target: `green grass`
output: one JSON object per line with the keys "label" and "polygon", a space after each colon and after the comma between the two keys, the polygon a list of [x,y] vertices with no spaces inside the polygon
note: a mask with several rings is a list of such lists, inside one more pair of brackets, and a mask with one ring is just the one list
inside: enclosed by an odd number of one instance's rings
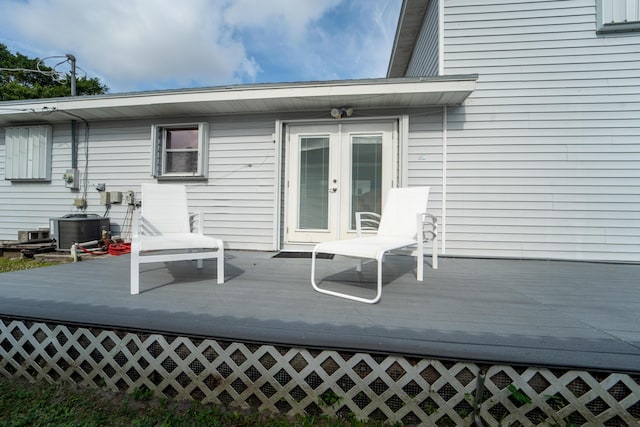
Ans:
{"label": "green grass", "polygon": [[344,419],[305,415],[296,417],[286,417],[281,415],[254,411],[227,409],[217,405],[200,403],[196,401],[176,401],[152,398],[150,393],[134,392],[129,395],[68,385],[31,384],[21,380],[11,380],[3,378],[0,381],[0,426],[166,426],[234,426],[238,427],[251,426],[289,427],[334,426],[384,426],[380,422],[359,421],[352,418]]}
{"label": "green grass", "polygon": [[50,266],[60,264],[60,262],[44,262],[26,258],[20,259],[12,259],[4,258],[0,257],[0,273],[17,271],[36,268]]}

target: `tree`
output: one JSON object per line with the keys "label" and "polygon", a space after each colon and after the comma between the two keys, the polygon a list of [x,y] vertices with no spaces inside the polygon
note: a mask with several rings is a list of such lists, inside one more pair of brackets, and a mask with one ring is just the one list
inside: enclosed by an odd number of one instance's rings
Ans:
{"label": "tree", "polygon": [[[19,53],[12,54],[4,44],[0,43],[0,101],[60,97],[71,96],[71,74],[62,76],[52,68],[45,66],[39,58],[32,59]],[[95,78],[76,77],[76,95],[85,95],[103,94],[108,91],[108,87]]]}

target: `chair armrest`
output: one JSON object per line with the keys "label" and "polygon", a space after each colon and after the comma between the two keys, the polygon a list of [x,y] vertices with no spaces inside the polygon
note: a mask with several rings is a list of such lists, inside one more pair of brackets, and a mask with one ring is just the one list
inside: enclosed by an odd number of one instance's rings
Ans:
{"label": "chair armrest", "polygon": [[134,208],[132,214],[131,233],[131,237],[130,244],[131,242],[132,263],[137,262],[138,256],[140,251],[141,221],[141,215],[139,209]]}
{"label": "chair armrest", "polygon": [[[424,243],[430,241],[432,245],[432,269],[438,269],[438,225],[436,216],[426,213],[417,214],[417,240],[419,257],[422,257],[424,249]],[[421,277],[422,271],[421,263],[418,270],[418,277]]]}
{"label": "chair armrest", "polygon": [[201,212],[190,212],[189,215],[189,220],[190,230],[192,233],[203,234],[204,229],[203,228],[203,216]]}
{"label": "chair armrest", "polygon": [[135,208],[134,208],[132,213],[131,232],[131,241],[135,241],[134,240],[138,241],[141,234],[141,219],[140,210]]}
{"label": "chair armrest", "polygon": [[422,213],[422,225],[423,241],[425,242],[432,241],[436,239],[438,234],[438,223],[437,218],[433,215],[426,213]]}
{"label": "chair armrest", "polygon": [[381,215],[374,212],[355,212],[357,237],[360,237],[362,231],[368,231],[377,230],[379,226]]}

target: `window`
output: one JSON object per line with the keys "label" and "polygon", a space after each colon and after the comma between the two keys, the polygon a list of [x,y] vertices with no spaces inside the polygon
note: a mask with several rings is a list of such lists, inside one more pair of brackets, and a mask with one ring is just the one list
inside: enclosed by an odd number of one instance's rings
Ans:
{"label": "window", "polygon": [[188,177],[205,178],[207,173],[208,126],[205,122],[197,124],[189,124],[154,126],[152,130],[152,135],[154,143],[154,161],[153,176],[162,177],[168,178],[172,177],[181,178]]}
{"label": "window", "polygon": [[52,129],[50,126],[30,126],[28,127],[10,127],[5,129],[5,179],[15,181],[51,181],[51,175]]}
{"label": "window", "polygon": [[597,30],[599,33],[614,32],[640,31],[640,0],[596,0],[597,10]]}

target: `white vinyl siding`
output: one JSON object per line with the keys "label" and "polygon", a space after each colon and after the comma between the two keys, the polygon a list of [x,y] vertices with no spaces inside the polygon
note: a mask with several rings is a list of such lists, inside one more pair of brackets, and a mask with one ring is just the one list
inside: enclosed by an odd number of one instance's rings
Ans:
{"label": "white vinyl siding", "polygon": [[438,4],[440,0],[431,0],[428,5],[423,24],[423,27],[419,36],[414,53],[408,65],[406,75],[411,77],[418,76],[437,76],[439,69],[439,23]]}
{"label": "white vinyl siding", "polygon": [[[208,176],[202,181],[185,181],[191,210],[204,213],[204,234],[214,235],[225,241],[225,247],[232,249],[275,250],[274,233],[276,205],[274,185],[276,175],[276,145],[273,141],[275,122],[261,117],[235,118],[221,117],[206,121],[210,129],[209,137]],[[92,187],[97,183],[105,183],[107,191],[133,191],[140,197],[140,185],[144,182],[155,182],[152,172],[152,141],[151,132],[153,120],[132,120],[126,121],[91,123],[88,164],[85,164],[85,140],[79,141],[79,168],[82,175],[88,169],[87,213],[105,214],[105,207],[99,204],[99,193]],[[77,212],[72,203],[77,194],[64,187],[63,174],[70,166],[71,150],[68,122],[54,125],[53,140],[52,173],[55,179],[45,187],[40,183],[23,183],[18,192],[9,181],[0,180],[0,240],[16,240],[18,230],[32,229],[49,224],[47,219]],[[115,234],[121,233],[127,214],[127,205],[112,205],[108,214]],[[4,156],[4,145],[0,145],[0,156]],[[168,123],[178,122],[169,118]],[[0,161],[0,174],[3,166]]]}
{"label": "white vinyl siding", "polygon": [[410,186],[430,186],[428,212],[437,217],[441,221],[443,217],[443,129],[443,108],[431,108],[423,110],[418,114],[411,115],[409,122],[408,159],[406,183]]}
{"label": "white vinyl siding", "polygon": [[[473,0],[445,0],[444,74],[479,73],[476,89],[462,107],[449,107],[447,130],[447,192],[446,251],[447,255],[601,260],[640,261],[640,50],[640,33],[629,33],[622,37],[596,35],[596,3],[592,0],[550,1],[534,0],[515,2],[500,0],[484,3]],[[410,185],[440,183],[437,168],[442,155],[436,148],[441,130],[440,116],[419,115],[411,117],[409,180]],[[416,159],[423,154],[428,156],[426,162]]]}
{"label": "white vinyl siding", "polygon": [[210,123],[209,178],[207,186],[194,187],[192,193],[195,204],[202,207],[203,212],[211,212],[204,227],[208,227],[232,249],[266,250],[275,250],[276,204],[277,167],[276,146],[273,136],[275,129],[275,120],[265,118],[226,118],[216,119]]}
{"label": "white vinyl siding", "polygon": [[442,127],[443,119],[442,108],[431,108],[423,111],[418,115],[411,115],[409,125],[408,158],[408,183],[412,186],[430,186],[429,201],[429,213],[441,217],[442,188],[442,177],[443,165],[442,160],[443,150]]}
{"label": "white vinyl siding", "polygon": [[5,129],[5,179],[15,181],[49,181],[51,178],[51,149],[52,139],[50,126],[30,126],[26,127],[10,127]]}

